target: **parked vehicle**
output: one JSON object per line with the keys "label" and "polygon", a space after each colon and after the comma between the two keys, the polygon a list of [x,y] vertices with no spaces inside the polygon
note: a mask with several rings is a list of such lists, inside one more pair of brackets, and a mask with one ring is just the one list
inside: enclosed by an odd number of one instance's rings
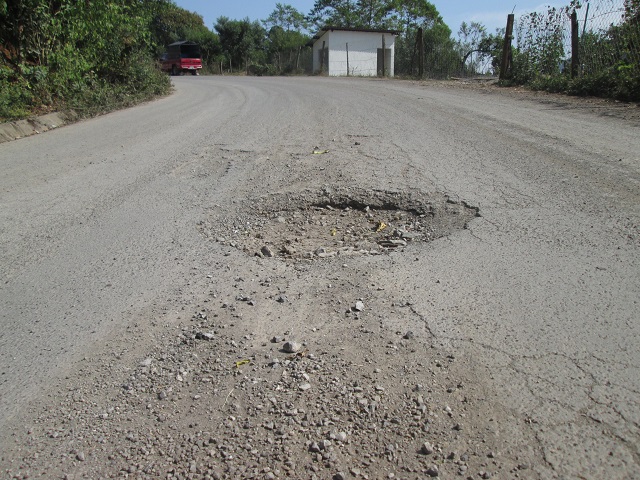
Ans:
{"label": "parked vehicle", "polygon": [[190,71],[194,75],[198,75],[199,70],[202,69],[202,62],[201,53],[199,45],[193,42],[185,41],[181,41],[170,44],[167,49],[167,52],[162,55],[160,61],[161,69],[173,75],[179,75]]}

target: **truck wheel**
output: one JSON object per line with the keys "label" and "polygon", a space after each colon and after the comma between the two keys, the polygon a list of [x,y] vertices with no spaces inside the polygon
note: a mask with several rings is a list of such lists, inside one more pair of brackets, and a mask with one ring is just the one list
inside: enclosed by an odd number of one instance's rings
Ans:
{"label": "truck wheel", "polygon": [[193,71],[192,69],[192,75],[198,75],[198,71],[194,69]]}
{"label": "truck wheel", "polygon": [[173,65],[171,71],[171,75],[173,76],[177,76],[178,74],[178,70],[175,65]]}

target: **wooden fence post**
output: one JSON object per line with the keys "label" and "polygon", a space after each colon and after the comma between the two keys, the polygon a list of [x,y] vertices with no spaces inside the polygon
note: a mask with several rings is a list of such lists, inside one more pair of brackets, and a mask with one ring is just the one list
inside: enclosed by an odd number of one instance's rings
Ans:
{"label": "wooden fence post", "polygon": [[576,78],[579,73],[579,26],[578,22],[577,13],[575,9],[574,9],[571,15],[571,46],[572,50],[571,65],[571,78]]}
{"label": "wooden fence post", "polygon": [[386,76],[385,55],[386,49],[385,34],[382,34],[382,77]]}
{"label": "wooden fence post", "polygon": [[349,46],[347,41],[346,46],[346,60],[347,74],[347,78],[350,74],[349,65]]}
{"label": "wooden fence post", "polygon": [[424,76],[425,52],[424,47],[424,42],[423,29],[421,26],[418,30],[418,48],[419,52],[418,67],[418,75],[421,80]]}
{"label": "wooden fence post", "polygon": [[500,74],[499,79],[502,80],[506,79],[507,73],[510,68],[510,63],[512,42],[513,36],[514,14],[509,14],[507,21],[505,36],[503,45],[502,60],[500,68]]}

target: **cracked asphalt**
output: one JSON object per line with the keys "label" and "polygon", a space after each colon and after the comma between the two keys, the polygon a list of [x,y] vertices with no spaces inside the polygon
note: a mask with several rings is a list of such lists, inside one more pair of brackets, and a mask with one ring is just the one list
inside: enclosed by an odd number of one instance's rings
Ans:
{"label": "cracked asphalt", "polygon": [[[633,120],[533,96],[397,81],[314,78],[176,77],[176,92],[168,98],[0,146],[0,274],[0,417],[5,467],[19,457],[14,433],[32,421],[33,409],[85,359],[102,359],[104,344],[114,341],[142,353],[145,341],[126,343],[127,328],[142,325],[155,333],[174,328],[179,316],[147,324],[145,319],[164,309],[177,311],[204,288],[192,279],[194,269],[224,269],[222,280],[272,268],[204,238],[197,228],[204,220],[213,224],[250,198],[335,186],[371,190],[435,192],[478,208],[480,215],[464,229],[427,244],[410,246],[386,256],[349,258],[345,272],[340,261],[318,267],[314,279],[331,279],[337,270],[352,276],[344,301],[361,297],[367,285],[381,286],[374,303],[389,331],[421,330],[438,347],[457,353],[472,376],[465,382],[483,389],[482,410],[509,417],[495,433],[516,452],[520,449],[536,459],[529,472],[535,478],[640,478],[640,124]],[[266,337],[305,320],[300,313],[275,320],[250,319]],[[290,290],[304,290],[305,277],[278,267]],[[395,317],[382,298],[406,301],[413,315]],[[349,339],[328,335],[325,344],[349,344]],[[314,311],[313,293],[309,293],[308,313]],[[232,292],[221,280],[218,290]],[[314,156],[316,147],[329,152]]]}

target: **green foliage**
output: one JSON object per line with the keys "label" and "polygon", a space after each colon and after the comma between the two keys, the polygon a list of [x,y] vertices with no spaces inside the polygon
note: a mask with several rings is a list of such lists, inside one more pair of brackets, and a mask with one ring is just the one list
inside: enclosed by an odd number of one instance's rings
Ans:
{"label": "green foliage", "polygon": [[290,5],[286,4],[276,3],[276,7],[269,17],[262,22],[268,30],[274,27],[278,27],[288,32],[291,31],[301,32],[309,27],[306,16]]}
{"label": "green foliage", "polygon": [[29,111],[27,107],[31,102],[33,97],[28,84],[21,78],[17,77],[11,69],[5,66],[0,66],[0,117],[11,120],[27,117]]}
{"label": "green foliage", "polygon": [[488,37],[485,26],[478,22],[472,22],[468,24],[462,21],[458,34],[459,41],[458,41],[460,53],[462,57],[462,68],[471,73],[477,73],[482,67],[482,63],[488,54],[481,46],[489,47],[485,39]]}
{"label": "green foliage", "polygon": [[567,92],[571,83],[570,75],[543,75],[534,78],[528,85],[534,90],[541,90],[553,93],[562,93]]}
{"label": "green foliage", "polygon": [[266,54],[265,49],[265,41],[266,33],[263,27],[257,21],[251,22],[247,17],[243,20],[232,20],[226,17],[219,17],[214,27],[219,36],[222,53],[226,59],[226,63],[230,63],[231,67],[237,71],[246,69],[250,63],[265,63]]}
{"label": "green foliage", "polygon": [[334,26],[353,28],[363,27],[363,18],[361,18],[356,0],[316,0],[313,8],[309,15],[309,20],[314,23],[317,28],[329,25]]}
{"label": "green foliage", "polygon": [[219,37],[204,25],[204,20],[199,14],[188,11],[177,6],[171,2],[158,2],[152,16],[151,29],[152,41],[155,46],[154,53],[157,58],[163,53],[168,45],[177,41],[191,41],[199,44],[202,56],[203,68],[210,70],[219,63],[222,52]]}
{"label": "green foliage", "polygon": [[406,17],[401,20],[406,29],[403,34],[396,41],[395,56],[396,62],[395,69],[396,73],[402,75],[417,76],[419,61],[419,43],[418,28],[423,28],[423,41],[425,76],[432,78],[444,78],[460,74],[462,63],[458,45],[455,40],[451,38],[451,31],[436,11],[429,9],[425,11],[429,16],[419,18],[413,15],[408,22]]}
{"label": "green foliage", "polygon": [[606,28],[598,30],[582,28],[579,32],[579,68],[574,78],[570,76],[571,55],[564,52],[565,36],[569,36],[566,20],[571,11],[582,9],[582,4],[574,0],[569,6],[562,9],[551,9],[545,14],[531,14],[524,16],[519,24],[518,39],[518,47],[514,49],[509,82],[516,84],[525,84],[537,89],[555,92],[564,92],[575,95],[587,95],[607,97],[628,101],[640,101],[640,0],[624,0],[624,15],[620,23],[611,24]]}
{"label": "green foliage", "polygon": [[[530,81],[541,76],[552,76],[560,74],[560,66],[565,56],[564,47],[564,22],[568,15],[568,7],[562,8],[552,7],[545,13],[535,12],[522,16],[517,28],[518,51],[524,54],[514,57],[514,69],[518,70],[521,78]],[[527,65],[517,65],[517,61],[525,61]]]}
{"label": "green foliage", "polygon": [[489,72],[495,74],[499,73],[502,56],[502,51],[505,33],[505,29],[497,29],[494,35],[487,33],[485,26],[477,22],[472,22],[469,24],[463,22],[458,33],[458,42],[462,63],[463,73],[469,75],[485,74]]}
{"label": "green foliage", "polygon": [[427,0],[316,0],[313,8],[308,17],[311,22],[318,28],[329,25],[333,26],[353,28],[391,29],[409,32],[421,27],[428,29],[436,25],[444,23],[435,6]]}
{"label": "green foliage", "polygon": [[425,47],[425,73],[430,78],[446,78],[453,75],[459,74],[461,63],[459,52],[457,50],[455,41],[451,37],[451,30],[443,23],[437,23],[425,31],[424,35]]}
{"label": "green foliage", "polygon": [[301,63],[301,52],[310,39],[304,32],[309,27],[306,17],[292,6],[277,3],[274,11],[262,23],[269,28],[264,47],[267,57],[268,64],[257,70],[253,74],[264,75],[272,75],[298,73],[304,69]]}
{"label": "green foliage", "polygon": [[445,23],[434,5],[427,0],[390,0],[392,9],[390,15],[392,27],[404,33],[396,40],[396,73],[414,76],[418,74],[419,54],[418,29],[423,28],[423,41],[425,76],[432,78],[446,78],[460,73],[462,64],[459,49],[455,41],[452,37],[452,31]]}
{"label": "green foliage", "polygon": [[159,2],[152,16],[151,29],[153,40],[156,47],[156,54],[162,54],[166,46],[177,41],[187,40],[194,41],[187,37],[195,32],[199,32],[202,30],[210,31],[205,27],[203,18],[199,15],[181,8],[170,2]]}
{"label": "green foliage", "polygon": [[[408,32],[413,31],[420,27],[427,29],[445,25],[442,18],[434,5],[428,1],[424,0],[390,0],[393,13],[393,19],[395,24],[394,28]],[[451,31],[449,30],[448,36],[451,37]]]}
{"label": "green foliage", "polygon": [[89,111],[96,96],[109,101],[100,103],[102,109],[130,103],[131,99],[147,98],[168,91],[170,84],[164,76],[158,74],[152,56],[152,43],[150,27],[153,12],[158,4],[158,0],[94,0],[90,1],[64,0],[53,2],[42,0],[17,0],[7,4],[6,15],[0,15],[0,60],[2,91],[0,95],[0,118],[12,118],[43,109],[73,106],[82,111]]}
{"label": "green foliage", "polygon": [[300,63],[300,53],[302,49],[309,41],[309,37],[297,31],[288,31],[278,26],[273,26],[269,32],[266,42],[266,50],[272,69],[268,69],[264,74],[278,74],[299,72],[303,66]]}

